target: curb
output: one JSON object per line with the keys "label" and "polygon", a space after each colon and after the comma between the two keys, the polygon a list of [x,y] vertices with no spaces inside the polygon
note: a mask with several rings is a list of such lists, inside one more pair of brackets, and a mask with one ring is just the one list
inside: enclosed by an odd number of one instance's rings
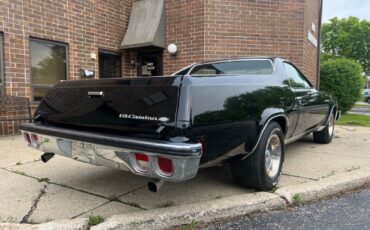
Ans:
{"label": "curb", "polygon": [[300,200],[301,202],[305,202],[317,200],[317,199],[333,195],[361,187],[366,184],[370,183],[370,168],[366,166],[366,168],[343,173],[316,181],[293,186],[289,186],[281,188],[276,190],[275,193],[285,200],[290,204],[296,203],[293,198],[294,194],[299,194]]}
{"label": "curb", "polygon": [[65,230],[86,229],[88,228],[87,222],[88,222],[87,218],[78,218],[80,219],[76,219],[70,220],[71,219],[53,221],[51,222],[34,225],[28,224],[0,224],[0,230],[58,230],[62,229]]}
{"label": "curb", "polygon": [[233,216],[239,216],[248,214],[253,212],[262,211],[260,212],[271,210],[280,207],[284,207],[285,203],[280,197],[271,193],[261,192],[258,193],[234,196],[225,198],[198,203],[178,206],[168,208],[152,210],[141,212],[131,213],[127,215],[116,215],[108,219],[101,224],[91,228],[93,230],[116,229],[161,229],[184,224],[189,224],[193,222],[209,223],[218,219],[227,218]]}
{"label": "curb", "polygon": [[[191,204],[182,205],[173,207],[136,212],[122,215],[115,215],[107,219],[103,223],[91,227],[92,230],[119,229],[162,229],[185,224],[198,223],[210,223],[217,220],[245,215],[258,212],[264,212],[285,207],[298,202],[308,202],[358,188],[370,183],[370,167],[365,168],[343,173],[316,181],[306,183],[298,185],[289,186],[277,189],[274,193],[264,192],[227,197],[220,199]],[[79,218],[81,219],[55,221],[36,225],[22,224],[0,224],[0,229],[27,229],[25,230],[44,229],[88,229],[87,218]],[[299,193],[299,200],[292,198]]]}
{"label": "curb", "polygon": [[91,228],[92,230],[115,229],[161,229],[184,224],[190,224],[194,221],[198,223],[210,223],[216,220],[246,215],[251,213],[267,211],[275,209],[282,208],[294,203],[293,198],[294,194],[300,194],[302,202],[312,201],[332,195],[364,186],[366,184],[370,183],[370,171],[368,167],[366,168],[340,174],[317,181],[297,185],[289,186],[279,189],[273,193],[261,192],[224,198],[219,200],[213,200],[200,203],[185,205],[162,209],[150,210],[142,212],[131,213],[127,215],[116,215],[109,218],[104,222]]}

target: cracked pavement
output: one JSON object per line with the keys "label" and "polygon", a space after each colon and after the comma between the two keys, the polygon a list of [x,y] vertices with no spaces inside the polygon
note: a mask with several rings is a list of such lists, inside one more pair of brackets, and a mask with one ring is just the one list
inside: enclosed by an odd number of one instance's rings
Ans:
{"label": "cracked pavement", "polygon": [[[59,156],[56,156],[47,163],[43,163],[39,160],[41,153],[28,147],[21,136],[0,137],[0,222],[31,223],[39,223],[62,219],[71,219],[93,215],[100,215],[106,218],[116,214],[123,214],[162,207],[192,203],[248,193],[254,193],[255,191],[239,187],[233,182],[228,165],[201,170],[195,178],[184,183],[166,183],[158,193],[150,193],[146,187],[149,179],[114,169],[90,165]],[[310,136],[298,142],[286,146],[286,159],[282,177],[278,186],[281,187],[315,181],[332,176],[341,172],[351,171],[370,166],[370,129],[358,127],[338,127],[336,129],[336,137],[331,145],[323,145],[315,144]]]}

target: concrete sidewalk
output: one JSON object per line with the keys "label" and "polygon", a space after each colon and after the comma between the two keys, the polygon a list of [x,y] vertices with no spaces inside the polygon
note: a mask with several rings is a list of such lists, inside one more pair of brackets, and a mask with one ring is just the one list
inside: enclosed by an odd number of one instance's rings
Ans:
{"label": "concrete sidewalk", "polygon": [[[241,188],[234,184],[227,165],[207,169],[200,171],[197,177],[184,183],[178,184],[166,183],[159,193],[151,193],[146,189],[147,179],[109,168],[93,166],[57,156],[45,164],[39,160],[40,153],[27,147],[21,136],[0,138],[0,203],[0,222],[27,223],[40,223],[63,219],[76,219],[93,215],[100,215],[106,218],[116,214],[145,213],[149,210],[173,206],[171,210],[175,212],[180,205],[195,205],[199,202],[219,202],[232,203],[233,197],[242,195],[256,200],[275,199],[275,194],[258,192]],[[350,127],[336,127],[336,137],[330,145],[321,145],[315,144],[310,136],[286,147],[286,157],[283,175],[279,184],[278,194],[283,195],[294,189],[299,189],[309,186],[313,183],[323,181],[335,176],[362,170],[370,170],[370,128]]]}

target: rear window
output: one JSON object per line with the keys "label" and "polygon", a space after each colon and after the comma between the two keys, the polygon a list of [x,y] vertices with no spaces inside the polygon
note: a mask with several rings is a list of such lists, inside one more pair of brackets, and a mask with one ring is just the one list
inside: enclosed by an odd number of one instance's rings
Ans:
{"label": "rear window", "polygon": [[190,75],[265,75],[272,74],[273,70],[273,66],[271,60],[245,60],[241,61],[237,61],[223,62],[211,63],[197,66],[191,71]]}

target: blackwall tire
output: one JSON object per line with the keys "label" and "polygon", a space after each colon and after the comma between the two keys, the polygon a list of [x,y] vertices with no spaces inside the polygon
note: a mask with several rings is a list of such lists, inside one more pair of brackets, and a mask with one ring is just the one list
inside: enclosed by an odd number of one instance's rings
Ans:
{"label": "blackwall tire", "polygon": [[329,118],[329,122],[328,123],[323,130],[319,131],[313,133],[314,141],[317,143],[324,144],[330,144],[334,136],[335,122],[335,118],[333,114],[334,113],[332,113]]}
{"label": "blackwall tire", "polygon": [[231,170],[234,180],[243,187],[266,191],[270,190],[276,186],[281,175],[281,172],[284,161],[284,155],[285,151],[284,144],[284,136],[280,126],[277,122],[271,121],[268,125],[263,133],[259,144],[251,156],[243,160],[242,161],[243,155],[234,157],[231,161]]}

